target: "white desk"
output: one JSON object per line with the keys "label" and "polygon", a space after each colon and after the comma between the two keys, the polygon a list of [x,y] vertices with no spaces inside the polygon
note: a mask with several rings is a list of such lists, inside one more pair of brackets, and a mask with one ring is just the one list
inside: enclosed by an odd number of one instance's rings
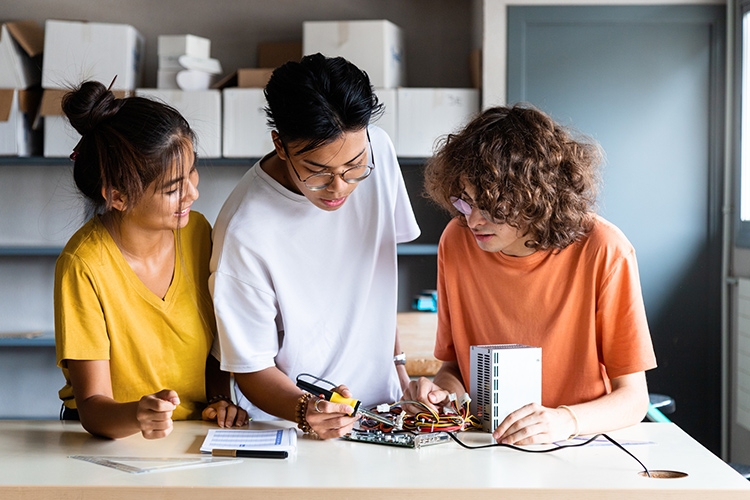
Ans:
{"label": "white desk", "polygon": [[[319,498],[356,499],[416,498],[571,499],[619,499],[648,498],[673,499],[750,499],[750,483],[673,424],[646,423],[610,434],[616,439],[651,442],[628,447],[650,469],[671,469],[690,474],[683,479],[651,479],[639,476],[640,467],[634,460],[613,446],[589,446],[543,454],[529,454],[502,448],[466,450],[451,442],[417,450],[337,440],[324,442],[300,438],[297,456],[286,460],[243,459],[242,463],[134,474],[66,457],[73,455],[160,457],[195,456],[211,424],[200,422],[177,422],[170,437],[149,442],[138,435],[119,440],[104,440],[87,434],[78,423],[51,421],[0,421],[0,498],[31,500],[60,498],[80,500],[157,499],[189,500],[270,498],[274,500]],[[462,438],[475,444],[490,441],[489,433],[462,433]],[[251,428],[276,428],[270,424],[254,423]]]}

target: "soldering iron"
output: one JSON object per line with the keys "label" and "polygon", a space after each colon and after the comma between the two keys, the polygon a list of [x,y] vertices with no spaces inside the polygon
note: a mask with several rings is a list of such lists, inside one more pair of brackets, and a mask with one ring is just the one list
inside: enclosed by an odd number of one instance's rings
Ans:
{"label": "soldering iron", "polygon": [[327,401],[346,404],[352,407],[354,411],[349,415],[362,415],[393,428],[395,430],[402,430],[402,425],[401,421],[395,421],[385,416],[362,407],[361,401],[353,398],[347,398],[336,392],[331,389],[326,389],[301,379],[308,376],[316,381],[324,382],[331,385],[331,387],[335,387],[333,383],[310,374],[306,373],[302,373],[297,376],[296,385],[300,388]]}

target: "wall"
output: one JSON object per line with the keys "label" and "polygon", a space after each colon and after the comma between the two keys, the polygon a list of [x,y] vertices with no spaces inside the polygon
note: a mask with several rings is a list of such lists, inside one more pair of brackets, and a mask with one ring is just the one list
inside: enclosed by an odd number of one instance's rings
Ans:
{"label": "wall", "polygon": [[488,107],[505,103],[507,99],[506,59],[507,55],[507,7],[515,5],[520,6],[543,5],[641,5],[661,4],[665,5],[674,4],[682,5],[699,4],[717,4],[724,5],[727,0],[568,0],[484,0],[483,19],[483,38],[482,42],[483,52],[483,59],[482,63],[483,71],[482,87],[483,91],[483,107]]}
{"label": "wall", "polygon": [[[689,289],[707,295],[711,300],[711,307],[704,302],[693,311],[699,314],[711,315],[711,329],[699,329],[697,325],[689,324],[697,334],[692,339],[697,342],[685,342],[686,338],[681,339],[681,344],[673,346],[680,349],[690,359],[697,360],[697,363],[680,363],[686,359],[674,354],[678,349],[665,348],[657,349],[657,357],[664,354],[659,360],[661,369],[657,369],[649,377],[649,383],[653,379],[658,382],[662,379],[667,380],[670,365],[678,370],[684,369],[681,365],[693,368],[700,367],[702,363],[711,369],[706,371],[698,369],[700,375],[695,377],[697,384],[685,377],[670,378],[669,383],[683,391],[677,401],[678,413],[674,415],[675,420],[690,428],[691,433],[714,451],[718,452],[720,447],[718,436],[722,423],[720,418],[719,387],[720,372],[724,372],[726,367],[719,358],[720,346],[719,316],[722,309],[719,303],[720,295],[723,299],[723,294],[720,290],[720,279],[718,266],[713,266],[709,269],[701,265],[688,268],[692,272],[711,272],[706,285]],[[540,1],[535,0],[513,1],[487,0],[484,15],[484,46],[483,65],[485,69],[484,76],[484,105],[487,106],[508,101],[507,76],[517,76],[519,71],[517,66],[513,75],[508,74],[507,50],[508,42],[508,6],[546,5],[566,6],[611,6],[651,5],[656,2],[630,1]],[[618,116],[620,119],[614,121],[602,120],[606,124],[582,129],[598,138],[606,136],[608,131],[620,127],[626,129],[612,139],[619,145],[623,140],[635,143],[638,133],[645,133],[645,129],[657,122],[647,121],[648,126],[628,127],[628,113],[614,112],[603,108],[598,101],[596,107],[590,105],[593,100],[587,100],[587,98],[570,101],[575,103],[571,112],[564,117],[575,116],[573,123],[576,127],[584,127],[585,123],[581,119],[581,115],[589,115],[593,118],[599,118],[603,112],[607,116]],[[669,238],[669,230],[674,230],[680,226],[680,218],[673,219],[668,215],[666,210],[650,212],[661,214],[656,218],[638,212],[641,207],[649,206],[650,202],[658,201],[665,204],[670,196],[658,194],[654,197],[646,196],[643,201],[623,211],[624,221],[615,221],[631,237],[635,234],[625,226],[646,226],[651,223],[658,225],[660,220],[674,220],[661,233],[662,240],[652,238],[647,244],[658,248],[663,256],[666,249],[662,241],[669,241],[673,246],[676,242]],[[712,184],[711,193],[717,192],[719,196],[713,196],[709,212],[690,215],[684,214],[691,228],[700,227],[707,220],[711,221],[711,241],[717,241],[714,236],[720,227],[721,197],[720,181],[722,164],[720,158],[712,153],[711,160],[713,165],[712,172],[718,172],[718,176],[711,173],[710,177],[704,174],[696,179],[700,186]],[[575,86],[567,85],[565,77],[566,65],[571,66],[570,71],[575,74],[576,70],[572,62],[568,65],[568,58],[562,55],[549,64],[550,74],[556,75],[553,80],[541,80],[545,84],[549,84],[549,100],[553,101],[561,95],[568,96],[576,90]],[[661,329],[667,334],[655,339],[655,345],[661,339],[661,343],[665,345],[665,340],[675,340],[679,337],[684,337],[685,329],[673,328],[674,324],[662,326],[657,315],[649,315],[649,320],[652,326],[652,331],[656,332]],[[665,174],[659,166],[640,179],[643,184],[640,194],[643,199],[643,193],[658,186],[672,185],[673,179],[663,179],[659,181],[659,176]],[[621,196],[627,193],[627,188],[621,184],[614,183],[605,190],[611,195]],[[643,164],[658,157],[645,151],[639,146],[636,151],[630,150],[629,154],[635,156],[644,155]],[[683,281],[671,284],[665,281],[659,285],[673,293],[682,291]],[[693,212],[699,208],[700,199],[687,197],[678,200],[689,205]],[[723,5],[723,1],[706,2],[672,1],[657,3],[662,4],[710,4]],[[593,88],[598,84],[606,85],[606,78],[600,74],[604,71],[601,64],[597,68],[596,75],[602,78],[592,84]],[[648,102],[648,96],[642,94],[642,98],[633,101],[632,111]],[[654,91],[650,98],[660,94],[655,90],[661,82],[654,81],[652,85],[645,85],[646,92]],[[667,165],[671,160],[683,165],[676,157],[686,148],[678,148],[667,160]],[[710,108],[718,112],[722,110],[724,103],[721,99],[711,104]],[[723,148],[723,139],[719,136],[712,151],[720,153]],[[571,53],[569,59],[575,61],[586,57],[583,49],[584,54],[577,52]],[[617,92],[617,84],[613,84],[609,89],[626,103],[628,99]],[[659,273],[649,273],[641,275],[644,284],[650,279],[654,282],[654,276]],[[613,172],[614,154],[608,158],[606,171]],[[612,60],[623,53],[624,47],[618,46],[612,53]],[[695,346],[712,345],[710,352],[705,352]],[[630,85],[632,77],[626,75],[620,81]],[[560,29],[562,21],[544,26],[554,26],[555,30]],[[590,87],[582,85],[578,90],[585,94]],[[667,207],[673,211],[680,206],[677,202]],[[673,314],[671,318],[685,320],[678,314]],[[613,153],[612,143],[606,149],[608,153]],[[658,391],[660,385],[654,382],[653,387]],[[557,66],[554,64],[563,60],[566,62]],[[668,9],[660,4],[659,9]],[[644,297],[648,290],[644,286]],[[580,31],[584,30],[582,21]],[[644,59],[636,57],[633,61]],[[616,39],[613,33],[610,39]],[[528,66],[523,66],[524,70],[528,70]],[[648,296],[647,301],[647,310],[649,309]],[[609,26],[615,32],[614,26]],[[714,249],[713,254],[719,254]],[[680,185],[685,182],[682,178]],[[721,125],[718,121],[714,125]],[[690,304],[686,300],[683,304]],[[548,53],[555,51],[549,49]],[[697,109],[703,109],[699,105]],[[634,240],[638,252],[638,246]],[[692,246],[694,250],[699,248]]]}

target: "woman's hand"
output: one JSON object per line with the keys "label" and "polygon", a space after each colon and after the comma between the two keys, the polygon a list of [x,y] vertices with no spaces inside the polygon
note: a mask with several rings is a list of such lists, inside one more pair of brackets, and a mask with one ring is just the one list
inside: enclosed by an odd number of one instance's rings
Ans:
{"label": "woman's hand", "polygon": [[174,410],[180,403],[178,395],[174,390],[165,389],[154,394],[143,396],[139,401],[136,410],[136,418],[140,430],[145,439],[156,439],[164,437],[170,434],[173,428],[172,415]]}
{"label": "woman's hand", "polygon": [[[335,403],[319,398],[313,398],[308,401],[306,414],[305,417],[309,426],[313,429],[321,439],[328,439],[341,437],[351,431],[355,423],[359,417],[355,414],[353,414],[354,410],[351,406],[341,403]],[[332,390],[346,398],[351,398],[352,394],[346,386],[341,385]]]}
{"label": "woman's hand", "polygon": [[565,440],[578,432],[577,424],[571,412],[564,408],[548,408],[536,403],[531,403],[509,414],[493,433],[493,437],[497,442],[505,444],[522,445],[549,443]]}
{"label": "woman's hand", "polygon": [[238,406],[225,400],[219,400],[207,406],[202,413],[202,419],[208,421],[216,421],[219,427],[240,427],[246,425],[249,420],[247,412]]}

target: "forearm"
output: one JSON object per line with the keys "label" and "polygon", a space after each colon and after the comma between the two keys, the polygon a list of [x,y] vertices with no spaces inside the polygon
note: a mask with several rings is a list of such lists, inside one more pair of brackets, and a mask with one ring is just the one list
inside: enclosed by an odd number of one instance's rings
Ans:
{"label": "forearm", "polygon": [[206,363],[205,373],[206,387],[206,397],[208,401],[217,396],[222,396],[231,397],[230,374],[221,370],[219,362],[216,358],[209,354]]}
{"label": "forearm", "polygon": [[235,373],[235,379],[242,393],[256,406],[265,412],[280,418],[292,421],[296,421],[296,404],[303,392],[284,373],[274,366],[257,372],[247,373]]}
{"label": "forearm", "polygon": [[[410,377],[406,369],[405,364],[397,364],[396,369],[401,387],[402,392],[406,392],[410,381]],[[400,344],[399,334],[398,329],[396,331],[394,345],[394,357],[403,353]]]}
{"label": "forearm", "polygon": [[445,361],[441,366],[433,380],[435,384],[449,393],[454,393],[459,397],[466,392],[458,365],[457,361]]}
{"label": "forearm", "polygon": [[647,412],[649,403],[647,386],[644,372],[640,372],[612,380],[612,392],[589,402],[570,406],[577,416],[580,434],[592,434],[610,431],[633,425],[641,421]]}
{"label": "forearm", "polygon": [[80,401],[76,400],[80,420],[83,427],[92,434],[114,439],[126,437],[137,433],[141,431],[137,416],[138,402],[119,403],[108,397],[101,395],[95,395]]}

